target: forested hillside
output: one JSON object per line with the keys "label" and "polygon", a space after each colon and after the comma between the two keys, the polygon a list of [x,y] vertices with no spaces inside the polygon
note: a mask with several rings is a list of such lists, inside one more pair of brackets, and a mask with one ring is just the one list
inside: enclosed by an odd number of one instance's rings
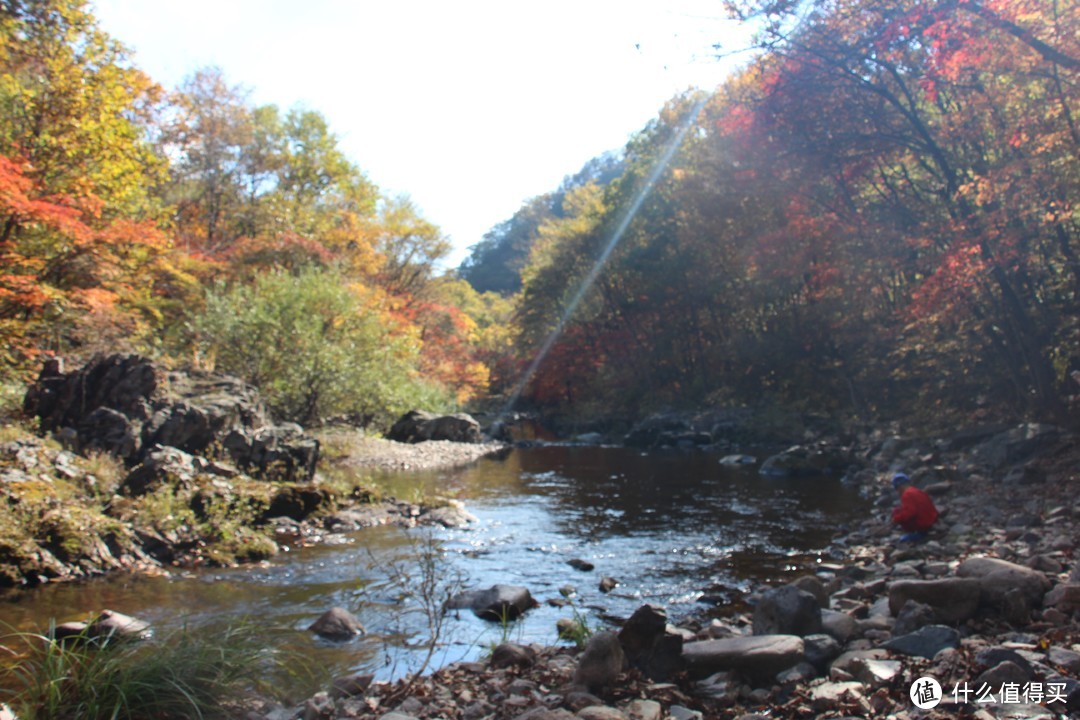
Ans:
{"label": "forested hillside", "polygon": [[[757,26],[756,49],[724,86],[675,98],[619,153],[598,157],[559,188],[524,204],[516,215],[488,232],[456,275],[436,270],[450,249],[447,239],[406,197],[387,196],[367,178],[317,109],[254,104],[246,90],[212,67],[195,72],[178,88],[164,89],[134,65],[124,47],[99,29],[88,4],[75,0],[0,3],[0,362],[6,379],[24,380],[49,353],[83,358],[98,350],[128,349],[237,374],[263,388],[278,415],[307,422],[336,415],[377,424],[412,406],[448,407],[511,392],[544,347],[548,349],[523,395],[534,407],[577,415],[637,415],[663,408],[750,404],[883,418],[914,415],[938,421],[1023,417],[1068,422],[1076,419],[1080,352],[1078,239],[1080,20],[1074,0],[937,0],[726,3],[726,8]],[[625,231],[571,317],[563,316],[621,226]],[[668,161],[660,163],[687,122],[691,126]]]}
{"label": "forested hillside", "polygon": [[345,413],[363,421],[382,420],[416,405],[451,407],[486,391],[488,371],[479,354],[498,332],[499,300],[475,294],[464,282],[439,275],[434,268],[451,248],[438,227],[421,216],[407,197],[386,197],[343,152],[325,117],[314,109],[253,105],[246,90],[212,67],[195,72],[179,87],[167,92],[132,64],[127,49],[100,29],[87,3],[76,0],[0,2],[0,372],[10,380],[33,374],[42,355],[87,356],[98,350],[133,350],[235,373],[261,386],[280,416],[305,421]]}
{"label": "forested hillside", "polygon": [[587,183],[567,191],[560,217],[547,216],[528,239],[515,325],[518,364],[497,382],[508,389],[544,344],[679,127],[689,119],[694,125],[639,209],[581,305],[564,327],[525,393],[532,403],[572,413],[640,413],[661,408],[764,401],[784,407],[881,418],[913,414],[934,422],[1025,417],[1062,422],[1076,419],[1080,353],[1078,233],[1080,189],[1080,13],[1072,0],[843,0],[805,3],[731,3],[730,11],[758,24],[758,54],[712,95],[676,98],[625,149],[621,175],[609,184]]}

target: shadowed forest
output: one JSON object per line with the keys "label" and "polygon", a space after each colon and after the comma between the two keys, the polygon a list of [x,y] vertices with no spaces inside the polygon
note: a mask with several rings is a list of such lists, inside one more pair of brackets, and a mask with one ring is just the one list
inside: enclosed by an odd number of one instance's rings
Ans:
{"label": "shadowed forest", "polygon": [[[11,389],[36,372],[43,357],[125,349],[232,373],[260,387],[278,416],[306,423],[340,417],[379,428],[413,406],[447,409],[510,393],[554,328],[562,329],[523,395],[522,406],[582,417],[638,416],[660,409],[744,404],[866,418],[917,418],[936,423],[1019,417],[1074,424],[1080,411],[1080,259],[1080,118],[1080,16],[1073,0],[973,0],[717,3],[759,29],[743,64],[721,87],[673,98],[621,151],[602,155],[488,233],[456,272],[442,269],[450,241],[404,197],[387,196],[363,175],[363,158],[347,158],[326,118],[314,109],[254,105],[243,87],[209,67],[174,89],[164,89],[133,65],[128,50],[98,28],[89,5],[75,0],[3,1],[0,10],[0,362]],[[677,131],[693,123],[571,318],[561,319]]]}

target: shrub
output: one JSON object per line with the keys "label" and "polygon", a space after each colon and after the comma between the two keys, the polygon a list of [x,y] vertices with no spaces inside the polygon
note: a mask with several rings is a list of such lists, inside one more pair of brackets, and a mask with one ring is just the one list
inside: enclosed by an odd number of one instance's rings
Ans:
{"label": "shrub", "polygon": [[349,414],[374,423],[386,423],[414,406],[446,406],[446,394],[416,379],[418,348],[415,340],[390,334],[375,311],[365,306],[358,289],[333,270],[313,268],[294,274],[276,271],[261,275],[250,285],[219,286],[209,292],[205,309],[191,323],[201,350],[220,370],[236,374],[260,388],[273,412],[285,419],[308,423],[330,415]]}

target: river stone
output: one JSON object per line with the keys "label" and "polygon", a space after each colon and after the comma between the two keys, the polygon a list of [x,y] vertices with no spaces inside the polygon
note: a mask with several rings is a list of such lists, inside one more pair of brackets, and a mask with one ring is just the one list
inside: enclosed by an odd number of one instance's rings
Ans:
{"label": "river stone", "polygon": [[580,658],[574,677],[574,684],[593,690],[598,690],[612,686],[625,665],[625,657],[617,636],[613,631],[603,631],[592,636]]}
{"label": "river stone", "polygon": [[1025,685],[1031,678],[1030,674],[1026,672],[1018,665],[1010,661],[1006,660],[980,674],[972,683],[972,687],[979,688],[987,685],[995,692],[1000,691],[1002,685],[1007,683],[1019,686]]}
{"label": "river stone", "polygon": [[793,635],[804,636],[822,632],[821,608],[814,596],[791,584],[767,590],[761,594],[754,609],[753,622],[753,635]]}
{"label": "river stone", "polygon": [[731,672],[717,672],[695,683],[694,692],[696,696],[706,698],[724,707],[728,707],[738,702],[742,681]]}
{"label": "river stone", "polygon": [[919,656],[931,659],[942,649],[959,647],[960,638],[958,631],[950,627],[939,625],[929,625],[909,634],[894,638],[883,644],[882,648],[906,655]]}
{"label": "river stone", "polygon": [[974,658],[978,664],[988,668],[1007,662],[1014,664],[1022,669],[1029,679],[1034,675],[1035,671],[1028,659],[1013,649],[1001,646],[996,646],[979,651]]}
{"label": "river stone", "polygon": [[526,587],[497,584],[490,588],[465,591],[452,598],[447,604],[448,609],[471,609],[474,614],[483,619],[498,622],[514,620],[530,609],[538,605]]}
{"label": "river stone", "polygon": [[981,592],[981,586],[978,580],[971,578],[945,578],[933,580],[902,580],[891,583],[888,587],[888,605],[891,613],[896,616],[910,599],[930,606],[941,622],[954,623],[962,622],[974,616],[978,608]]}
{"label": "river stone", "polygon": [[628,720],[627,715],[615,708],[608,706],[599,705],[584,708],[577,713],[577,717],[581,720]]}
{"label": "river stone", "polygon": [[478,521],[477,517],[467,511],[460,503],[453,502],[444,506],[433,508],[424,513],[418,518],[418,522],[423,525],[438,525],[445,528],[461,528]]}
{"label": "river stone", "polygon": [[791,585],[814,596],[820,608],[826,608],[829,604],[829,595],[824,584],[821,579],[813,575],[804,575],[789,583]]}
{"label": "river stone", "polygon": [[343,608],[335,607],[327,611],[308,627],[308,630],[328,639],[335,640],[346,640],[366,632],[359,620],[351,613]]}
{"label": "river stone", "polygon": [[1080,609],[1080,583],[1063,583],[1058,585],[1044,596],[1043,603],[1045,607],[1054,608],[1065,613],[1070,613]]}
{"label": "river stone", "polygon": [[330,697],[335,699],[340,698],[361,695],[370,687],[374,680],[374,675],[370,674],[355,674],[337,678],[333,680],[330,691]]}
{"label": "river stone", "polygon": [[842,648],[835,638],[826,634],[812,634],[804,637],[804,652],[806,661],[812,665],[820,672],[824,672],[831,662],[841,654]]}
{"label": "river stone", "polygon": [[88,624],[85,632],[87,638],[96,639],[104,638],[129,639],[148,639],[152,634],[151,627],[149,623],[121,613],[110,610],[105,610],[95,619]]}
{"label": "river stone", "polygon": [[820,713],[833,710],[852,701],[863,698],[863,690],[861,682],[827,682],[812,688],[810,697],[814,710]]}
{"label": "river stone", "polygon": [[903,667],[901,661],[867,658],[860,658],[853,663],[853,674],[855,678],[873,688],[891,685],[894,679],[902,673]]}
{"label": "river stone", "polygon": [[838,611],[826,609],[822,609],[821,613],[822,621],[822,631],[835,638],[840,644],[845,644],[856,634],[858,627],[856,619],[846,613]]}
{"label": "river stone", "polygon": [[681,636],[667,633],[667,618],[664,610],[650,605],[644,605],[634,612],[618,633],[618,638],[629,664],[643,672],[645,676],[657,681],[664,681],[681,669],[683,640]]}
{"label": "river stone", "polygon": [[932,606],[908,599],[897,614],[892,630],[893,636],[902,636],[915,631],[922,627],[939,622]]}
{"label": "river stone", "polygon": [[1059,667],[1071,674],[1080,674],[1080,652],[1075,651],[1059,647],[1051,647],[1048,651],[1047,658],[1051,664]]}
{"label": "river stone", "polygon": [[624,709],[624,711],[629,720],[661,720],[663,716],[663,711],[662,706],[657,702],[652,700],[638,699],[630,702]]}
{"label": "river stone", "polygon": [[736,670],[758,678],[771,678],[780,672],[805,660],[805,647],[802,638],[792,635],[758,635],[717,639],[687,643],[683,649],[683,658],[692,673],[700,677],[724,670]]}
{"label": "river stone", "polygon": [[495,668],[517,667],[526,668],[533,666],[536,661],[536,653],[532,648],[515,643],[502,643],[493,650],[490,660],[490,667]]}
{"label": "river stone", "polygon": [[981,598],[984,603],[1000,605],[1006,592],[1011,589],[1020,589],[1031,603],[1039,603],[1051,585],[1044,574],[1037,570],[1001,559],[988,557],[971,557],[961,562],[955,573],[962,578],[976,578],[981,588]]}

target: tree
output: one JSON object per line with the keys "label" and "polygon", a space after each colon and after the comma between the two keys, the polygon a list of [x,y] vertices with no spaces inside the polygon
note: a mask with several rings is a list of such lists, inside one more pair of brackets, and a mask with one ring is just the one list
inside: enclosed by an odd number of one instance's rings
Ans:
{"label": "tree", "polygon": [[412,407],[447,407],[447,401],[436,389],[416,378],[418,345],[406,335],[392,335],[378,311],[364,299],[369,292],[333,271],[311,268],[295,273],[272,271],[259,276],[253,283],[214,287],[207,295],[205,310],[192,319],[201,355],[219,369],[237,375],[261,388],[273,413],[283,418],[308,424],[336,414],[350,414],[365,424],[384,425]]}

